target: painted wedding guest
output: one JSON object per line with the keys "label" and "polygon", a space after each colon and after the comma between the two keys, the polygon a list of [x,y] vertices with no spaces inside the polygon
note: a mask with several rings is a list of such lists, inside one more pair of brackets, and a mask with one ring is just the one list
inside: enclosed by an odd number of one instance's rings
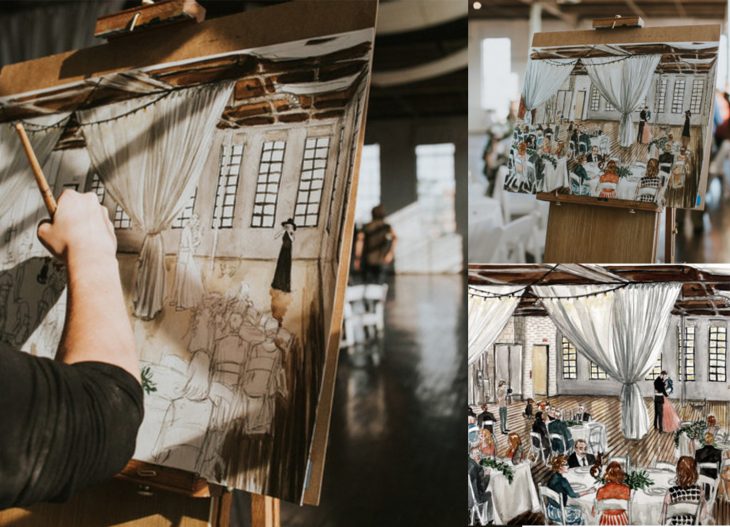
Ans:
{"label": "painted wedding guest", "polygon": [[579,421],[588,422],[592,420],[592,418],[591,414],[586,411],[585,405],[581,404],[578,406],[578,410],[575,416],[575,419]]}
{"label": "painted wedding guest", "polygon": [[481,466],[479,463],[481,456],[478,448],[473,448],[469,450],[468,461],[468,475],[477,503],[483,503],[488,500],[489,495],[488,490],[490,478],[490,471]]}
{"label": "painted wedding guest", "polygon": [[[582,495],[575,491],[565,476],[568,472],[569,467],[566,456],[561,454],[554,456],[550,462],[552,473],[547,483],[547,487],[559,494],[562,498],[565,511],[566,521],[568,525],[579,525],[583,523],[582,511],[579,507],[572,505],[567,505],[568,498],[578,498]],[[562,520],[560,512],[560,505],[549,498],[547,501],[547,513],[550,520],[558,524],[562,524]]]}
{"label": "painted wedding guest", "polygon": [[689,154],[686,148],[683,145],[680,149],[672,169],[670,184],[671,188],[676,189],[680,189],[684,188],[691,169]]}
{"label": "painted wedding guest", "polygon": [[668,139],[664,145],[663,152],[659,156],[659,161],[660,165],[668,166],[666,172],[671,172],[671,166],[673,165],[675,157],[673,151],[673,146],[672,141]]}
{"label": "painted wedding guest", "polygon": [[[143,394],[134,339],[122,290],[116,253],[117,241],[107,213],[94,193],[82,194],[66,189],[58,201],[58,208],[52,220],[46,220],[38,226],[37,236],[49,252],[66,264],[68,296],[64,331],[53,360],[6,348],[0,349],[0,405],[3,411],[3,432],[0,436],[0,466],[3,476],[0,486],[0,509],[46,501],[65,501],[82,488],[108,479],[124,467],[134,452],[137,433],[143,417]],[[38,352],[52,354],[52,349]]]}
{"label": "painted wedding guest", "polygon": [[593,146],[590,153],[586,157],[586,161],[590,163],[594,163],[598,164],[604,160],[604,156],[600,154],[598,146]]}
{"label": "painted wedding guest", "polygon": [[664,381],[666,395],[664,397],[664,401],[662,410],[663,414],[662,419],[662,427],[664,432],[672,433],[680,428],[681,420],[668,396],[673,390],[671,383],[671,379],[666,374]]}
{"label": "painted wedding guest", "polygon": [[523,413],[524,416],[530,419],[534,417],[533,413],[534,411],[534,407],[532,406],[536,403],[535,402],[532,398],[528,398],[526,403],[525,410]]}
{"label": "painted wedding guest", "polygon": [[712,434],[716,437],[720,431],[720,427],[717,424],[717,418],[711,414],[706,417],[707,428],[706,431]]}
{"label": "painted wedding guest", "polygon": [[694,459],[688,456],[681,456],[677,463],[676,470],[675,484],[668,489],[664,499],[662,514],[662,525],[690,525],[695,524],[695,517],[691,514],[683,514],[667,518],[668,505],[676,503],[683,503],[698,504],[700,511],[700,519],[704,516],[706,503],[701,486],[697,484],[698,476],[697,465]]}
{"label": "painted wedding guest", "polygon": [[663,432],[663,421],[665,397],[669,395],[666,393],[665,380],[667,376],[667,371],[662,371],[659,376],[656,377],[654,381],[654,408],[655,412],[654,423],[654,428],[660,432]]}
{"label": "painted wedding guest", "polygon": [[511,460],[514,465],[518,465],[519,464],[526,459],[526,454],[522,445],[520,436],[516,433],[513,432],[508,435],[508,442],[509,446],[505,454],[505,457]]}
{"label": "painted wedding guest", "polygon": [[578,177],[574,178],[571,178],[571,192],[575,195],[590,195],[590,190],[587,184],[588,175],[585,169],[586,155],[580,154],[575,160],[572,172]]}
{"label": "painted wedding guest", "polygon": [[273,280],[271,286],[274,289],[287,293],[291,292],[292,245],[295,239],[295,233],[297,226],[291,217],[282,223],[283,230],[276,234],[275,238],[282,237],[282,243],[278,258]]}
{"label": "painted wedding guest", "polygon": [[551,450],[549,434],[547,426],[547,414],[539,410],[535,415],[535,419],[531,431],[538,434],[540,439],[540,448],[542,449],[545,460],[550,456]]}
{"label": "painted wedding guest", "polygon": [[636,191],[636,199],[641,202],[657,203],[660,196],[661,183],[661,179],[659,176],[659,163],[658,159],[652,158],[647,161],[645,174],[640,180],[639,184]]}
{"label": "painted wedding guest", "polygon": [[640,121],[638,127],[637,142],[640,144],[648,145],[652,139],[650,128],[647,121],[651,118],[651,113],[646,105],[645,105],[640,113]]}
{"label": "painted wedding guest", "polygon": [[[477,423],[480,428],[483,428],[485,421],[490,421],[493,423],[497,421],[493,413],[488,410],[488,403],[483,403],[482,407],[482,411],[477,417]],[[493,434],[494,431],[493,428],[493,424],[489,427]]]}
{"label": "painted wedding guest", "polygon": [[616,161],[612,159],[607,162],[604,172],[599,179],[599,198],[616,198],[616,189],[620,179],[618,172],[618,167]]}
{"label": "painted wedding guest", "polygon": [[480,432],[480,440],[479,447],[482,457],[496,457],[496,446],[492,432],[492,431],[487,428],[483,428]]}
{"label": "painted wedding guest", "polygon": [[691,112],[688,108],[685,113],[685,119],[682,131],[681,140],[682,146],[686,148],[689,144],[690,138],[690,128]]}
{"label": "painted wedding guest", "polygon": [[[599,488],[596,494],[596,502],[603,500],[631,500],[631,488],[624,482],[626,475],[620,463],[613,461],[608,464],[604,477],[606,483]],[[620,509],[609,509],[601,511],[599,525],[629,525],[629,519],[626,510]],[[597,512],[594,504],[594,515]]]}
{"label": "painted wedding guest", "polygon": [[585,440],[581,439],[576,439],[574,446],[574,451],[568,458],[568,463],[570,468],[583,467],[589,467],[595,464],[595,456],[587,452],[587,448],[588,446]]}
{"label": "painted wedding guest", "polygon": [[553,452],[565,453],[565,449],[570,450],[573,446],[574,441],[573,440],[572,435],[566,423],[562,419],[562,413],[556,409],[553,413],[552,419],[548,423],[548,430],[550,434],[556,434],[562,437],[563,441],[562,442],[557,439],[552,439],[551,443]]}
{"label": "painted wedding guest", "polygon": [[504,380],[500,380],[498,384],[497,393],[497,401],[499,412],[501,434],[506,434],[510,432],[507,420],[507,409],[508,404],[507,400],[508,396],[508,388]]}
{"label": "painted wedding guest", "polygon": [[[704,436],[704,446],[696,451],[694,458],[698,465],[701,463],[713,463],[718,467],[720,467],[722,460],[722,455],[723,451],[714,446],[715,437],[713,433],[707,431]],[[716,479],[718,473],[718,469],[700,468],[700,474]]]}

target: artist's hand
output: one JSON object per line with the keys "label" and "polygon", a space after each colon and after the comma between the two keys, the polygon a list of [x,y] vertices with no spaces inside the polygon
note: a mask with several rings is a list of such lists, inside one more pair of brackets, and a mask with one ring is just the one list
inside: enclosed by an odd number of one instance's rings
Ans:
{"label": "artist's hand", "polygon": [[92,193],[81,194],[73,190],[66,189],[58,200],[58,207],[52,220],[44,220],[39,224],[37,233],[40,241],[53,255],[67,263],[70,258],[95,259],[115,258],[116,250],[116,239],[113,226],[109,219],[107,209],[100,205],[96,194]]}

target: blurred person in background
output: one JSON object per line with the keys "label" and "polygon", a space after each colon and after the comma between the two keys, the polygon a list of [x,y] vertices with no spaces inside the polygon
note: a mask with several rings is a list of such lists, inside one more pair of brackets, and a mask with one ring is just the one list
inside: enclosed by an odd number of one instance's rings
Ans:
{"label": "blurred person in background", "polygon": [[386,272],[394,259],[397,237],[391,225],[385,222],[386,213],[384,206],[380,204],[372,209],[372,221],[366,224],[357,234],[355,246],[355,270],[361,272],[363,283],[370,283],[381,284],[385,282]]}

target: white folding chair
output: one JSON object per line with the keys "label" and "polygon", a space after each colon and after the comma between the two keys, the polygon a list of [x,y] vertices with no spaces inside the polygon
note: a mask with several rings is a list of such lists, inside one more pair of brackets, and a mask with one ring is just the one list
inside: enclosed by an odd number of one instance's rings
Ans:
{"label": "white folding chair", "polygon": [[669,472],[676,473],[676,465],[668,462],[660,461],[655,461],[654,466],[655,469]]}
{"label": "white folding chair", "polygon": [[719,464],[714,462],[705,462],[701,463],[698,463],[698,470],[701,475],[703,471],[714,471],[716,475],[715,477],[709,476],[712,479],[717,479],[719,476]]}
{"label": "white folding chair", "polygon": [[548,515],[548,499],[549,499],[558,504],[562,521],[557,525],[567,525],[567,518],[562,496],[560,494],[545,486],[541,485],[538,488],[539,492],[541,509],[544,517],[544,525],[555,525]]}
{"label": "white folding chair", "polygon": [[605,511],[613,511],[622,510],[626,512],[628,520],[628,525],[631,525],[631,518],[630,507],[631,499],[626,500],[618,499],[605,499],[601,500],[595,500],[595,509],[597,513],[597,517],[596,518],[600,525],[601,517]]}
{"label": "white folding chair", "polygon": [[504,226],[495,226],[491,220],[483,220],[469,225],[469,233],[468,256],[470,262],[487,263],[507,262],[508,252],[508,248],[505,242],[505,230]]}
{"label": "white folding chair", "polygon": [[352,308],[348,302],[345,302],[343,309],[343,322],[339,349],[352,347],[355,343],[354,334],[354,324]]}
{"label": "white folding chair", "polygon": [[705,501],[707,502],[707,511],[712,511],[713,509],[717,491],[718,481],[708,476],[700,474],[697,482],[703,489],[705,497]]}
{"label": "white folding chair", "polygon": [[673,518],[680,516],[691,516],[693,519],[693,525],[699,525],[700,508],[703,501],[698,502],[680,502],[669,504],[666,510],[665,516],[662,520],[662,525],[670,525]]}
{"label": "white folding chair", "polygon": [[591,451],[594,455],[603,451],[602,442],[602,432],[600,426],[589,426],[589,438],[588,443]]}
{"label": "white folding chair", "polygon": [[515,263],[526,263],[526,251],[530,244],[530,240],[534,232],[536,221],[535,217],[531,215],[526,215],[505,225],[504,228],[503,240],[507,248],[508,256],[508,262]]}
{"label": "white folding chair", "polygon": [[362,323],[365,328],[373,330],[376,336],[382,333],[384,329],[384,307],[387,296],[388,284],[369,284],[364,287],[363,299],[366,307],[366,311],[362,316]]}
{"label": "white folding chair", "polygon": [[489,429],[492,434],[494,434],[494,423],[496,423],[492,420],[484,420],[482,423],[482,429]]}
{"label": "white folding chair", "polygon": [[531,441],[531,451],[538,459],[540,461],[547,464],[547,460],[545,457],[540,434],[531,431],[530,435]]}
{"label": "white folding chair", "polygon": [[477,502],[471,479],[467,476],[468,481],[469,497],[470,519],[470,525],[474,525],[475,518],[479,521],[479,525],[484,526],[488,524],[489,520],[488,516],[489,508],[489,499],[486,500],[481,504]]}

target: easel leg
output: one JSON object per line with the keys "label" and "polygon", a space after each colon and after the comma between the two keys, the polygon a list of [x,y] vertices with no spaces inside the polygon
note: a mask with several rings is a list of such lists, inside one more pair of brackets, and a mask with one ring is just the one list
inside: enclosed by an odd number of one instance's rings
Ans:
{"label": "easel leg", "polygon": [[251,523],[252,527],[280,527],[280,500],[267,496],[251,494]]}
{"label": "easel leg", "polygon": [[675,246],[676,224],[676,208],[667,207],[665,210],[666,219],[665,232],[665,263],[674,263],[675,259]]}
{"label": "easel leg", "polygon": [[229,527],[232,505],[232,492],[225,490],[220,495],[211,497],[213,501],[211,505],[210,524],[213,527]]}

